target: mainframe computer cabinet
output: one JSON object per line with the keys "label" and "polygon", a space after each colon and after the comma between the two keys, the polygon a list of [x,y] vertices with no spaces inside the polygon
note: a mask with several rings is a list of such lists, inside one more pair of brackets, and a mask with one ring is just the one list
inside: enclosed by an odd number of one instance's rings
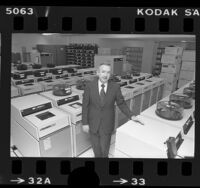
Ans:
{"label": "mainframe computer cabinet", "polygon": [[60,65],[64,65],[68,64],[66,62],[66,49],[65,51],[66,46],[64,45],[37,45],[37,50],[41,53],[48,53],[52,54],[53,58],[53,64],[58,65],[56,66]]}

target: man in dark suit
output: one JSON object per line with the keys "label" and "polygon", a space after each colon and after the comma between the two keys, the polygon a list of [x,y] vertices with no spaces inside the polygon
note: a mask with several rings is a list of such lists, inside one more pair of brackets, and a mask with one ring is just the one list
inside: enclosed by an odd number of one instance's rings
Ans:
{"label": "man in dark suit", "polygon": [[91,142],[93,150],[95,157],[108,157],[110,145],[111,136],[115,126],[115,102],[116,102],[121,111],[131,120],[142,123],[137,117],[131,115],[132,113],[126,104],[122,95],[121,90],[119,84],[112,82],[109,80],[111,72],[111,65],[104,63],[98,68],[97,73],[98,77],[86,85],[83,96],[82,117],[83,131],[90,133]]}

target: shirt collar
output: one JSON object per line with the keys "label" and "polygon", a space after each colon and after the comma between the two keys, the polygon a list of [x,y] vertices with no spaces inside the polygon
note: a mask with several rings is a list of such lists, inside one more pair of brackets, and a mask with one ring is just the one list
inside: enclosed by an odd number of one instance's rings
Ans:
{"label": "shirt collar", "polygon": [[[103,83],[99,80],[101,79],[98,79],[98,84],[100,87]],[[106,86],[104,87],[107,87],[108,82],[107,82],[103,84]]]}

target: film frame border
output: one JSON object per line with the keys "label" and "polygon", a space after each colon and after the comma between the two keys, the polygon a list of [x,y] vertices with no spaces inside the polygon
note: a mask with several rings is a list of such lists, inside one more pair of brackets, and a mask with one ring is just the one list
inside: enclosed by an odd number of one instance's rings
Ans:
{"label": "film frame border", "polygon": [[[60,12],[60,15],[55,14],[60,7],[50,7],[55,9],[51,15],[47,18],[41,15],[39,17],[21,16],[1,16],[0,19],[8,18],[8,24],[3,26],[1,30],[2,50],[2,90],[9,91],[9,86],[10,80],[4,80],[5,76],[10,76],[10,63],[8,67],[4,62],[11,60],[11,48],[12,34],[17,33],[39,33],[43,32],[48,33],[70,33],[93,34],[101,33],[102,34],[188,34],[196,35],[196,61],[199,62],[199,43],[200,39],[199,34],[199,30],[200,26],[199,17],[186,17],[183,15],[176,17],[157,17],[139,16],[135,15],[135,7],[128,8],[124,7],[119,8],[113,7],[100,8],[88,7],[62,7],[61,9],[67,12]],[[196,186],[199,169],[197,167],[199,152],[198,147],[199,139],[197,135],[199,128],[197,125],[195,133],[195,158],[191,159],[173,160],[169,159],[165,160],[161,159],[91,159],[85,158],[71,159],[53,158],[55,159],[41,158],[28,158],[18,159],[8,158],[10,152],[6,152],[2,155],[2,159],[6,161],[8,166],[3,168],[10,176],[1,178],[3,183],[13,178],[18,176],[27,178],[34,175],[37,176],[51,177],[52,185],[59,180],[61,184],[66,182],[66,176],[76,168],[84,166],[91,170],[95,169],[103,185],[112,183],[110,179],[121,177],[130,179],[134,177],[144,177],[147,181],[146,185],[161,185],[160,181],[165,182],[167,186],[170,181],[175,185]],[[7,145],[2,148],[6,151],[11,147],[8,146],[10,138],[6,138],[2,133],[4,140],[8,141]],[[6,99],[6,104],[10,104],[10,99],[5,97],[7,93],[5,92],[0,95]],[[181,174],[174,173],[175,166]],[[4,115],[3,120],[8,122],[8,117]],[[71,27],[65,26],[67,22],[71,22]],[[58,177],[52,178],[56,175],[54,169],[57,169]],[[74,9],[78,10],[79,14],[76,16]],[[103,8],[104,10],[104,16],[100,15]],[[3,110],[9,112],[9,106]],[[9,127],[3,130],[9,133]],[[35,7],[37,11],[41,7]],[[106,173],[100,169],[106,169]],[[128,173],[126,177],[123,172]],[[198,64],[195,69],[198,71]],[[101,168],[103,164],[106,168]],[[33,170],[30,172],[31,165]],[[153,178],[152,171],[155,176]],[[85,15],[86,11],[89,14]],[[179,8],[180,10],[185,8]]]}

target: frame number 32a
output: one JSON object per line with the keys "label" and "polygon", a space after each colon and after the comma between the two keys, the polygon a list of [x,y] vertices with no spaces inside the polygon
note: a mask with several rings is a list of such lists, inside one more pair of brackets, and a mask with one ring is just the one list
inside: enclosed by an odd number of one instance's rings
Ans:
{"label": "frame number 32a", "polygon": [[30,177],[28,179],[28,184],[51,184],[51,182],[49,178],[48,177],[46,178],[36,177],[38,178]]}

